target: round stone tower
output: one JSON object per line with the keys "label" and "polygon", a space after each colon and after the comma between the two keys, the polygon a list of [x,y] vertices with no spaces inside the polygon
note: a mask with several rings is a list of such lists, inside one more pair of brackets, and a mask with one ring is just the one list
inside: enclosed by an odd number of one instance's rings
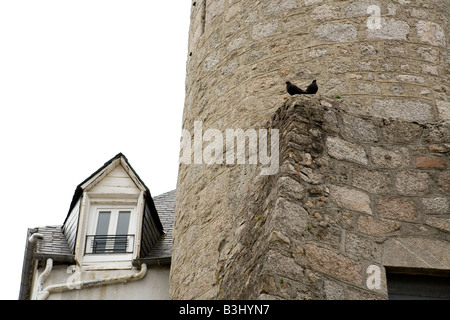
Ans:
{"label": "round stone tower", "polygon": [[[231,240],[240,231],[239,214],[249,200],[247,196],[252,187],[251,177],[257,177],[262,165],[250,162],[250,154],[246,154],[246,163],[228,161],[205,161],[205,147],[228,129],[243,130],[263,128],[281,106],[292,98],[286,93],[285,82],[289,80],[303,89],[315,79],[320,87],[317,95],[333,101],[344,101],[347,115],[339,125],[357,127],[364,124],[366,119],[389,119],[422,125],[450,121],[450,59],[448,34],[450,5],[449,0],[361,0],[357,1],[313,0],[198,0],[192,2],[187,63],[186,96],[183,118],[183,143],[185,155],[179,169],[171,276],[171,299],[208,299],[221,297],[224,265],[228,265],[227,254],[243,249]],[[351,117],[358,117],[364,120],[357,122]],[[202,148],[200,156],[193,151]],[[224,140],[224,149],[231,140]],[[204,135],[210,128],[212,135]],[[252,259],[250,249],[247,258]],[[245,146],[252,144],[250,138]],[[255,201],[260,200],[254,192]]]}

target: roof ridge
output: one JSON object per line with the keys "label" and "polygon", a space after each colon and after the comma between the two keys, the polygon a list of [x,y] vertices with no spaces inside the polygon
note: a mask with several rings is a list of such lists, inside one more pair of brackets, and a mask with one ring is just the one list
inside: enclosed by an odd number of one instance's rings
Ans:
{"label": "roof ridge", "polygon": [[176,192],[177,189],[173,189],[173,190],[165,192],[156,196],[153,196],[153,199],[157,198],[161,198],[162,197],[167,196],[172,193],[175,192]]}

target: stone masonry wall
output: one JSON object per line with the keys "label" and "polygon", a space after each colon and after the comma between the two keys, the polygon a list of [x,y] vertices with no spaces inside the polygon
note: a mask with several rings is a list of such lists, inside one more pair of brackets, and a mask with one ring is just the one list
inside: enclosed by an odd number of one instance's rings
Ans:
{"label": "stone masonry wall", "polygon": [[[275,114],[269,125],[280,130],[281,169],[278,175],[269,177],[255,176],[234,228],[235,232],[228,243],[221,244],[218,299],[387,299],[385,267],[419,268],[450,271],[450,123],[426,124],[381,118],[370,118],[349,115],[347,102],[319,97],[290,98]],[[379,289],[369,289],[367,285],[368,269],[373,264],[381,269],[381,285]]]}
{"label": "stone masonry wall", "polygon": [[[263,128],[272,116],[289,97],[285,91],[285,80],[304,87],[317,78],[320,96],[330,103],[340,96],[345,103],[336,123],[339,134],[328,134],[321,148],[329,150],[334,181],[318,184],[327,186],[329,195],[309,193],[312,204],[320,198],[332,199],[342,209],[348,209],[346,216],[353,229],[343,234],[331,227],[315,228],[314,220],[307,220],[312,232],[323,229],[344,247],[346,238],[354,238],[356,245],[336,251],[335,245],[326,246],[319,243],[302,246],[304,259],[312,264],[320,259],[311,252],[339,260],[351,256],[350,251],[365,250],[364,264],[372,259],[380,265],[390,255],[378,256],[381,252],[370,252],[365,241],[357,241],[363,233],[367,238],[378,237],[377,232],[399,228],[391,232],[404,232],[407,220],[409,228],[440,230],[447,228],[448,197],[445,189],[448,184],[448,128],[442,123],[450,121],[449,79],[450,71],[450,57],[448,36],[450,4],[447,0],[373,0],[346,1],[328,0],[199,0],[192,3],[183,128],[194,134],[194,122],[201,121],[203,130],[216,129],[222,132],[229,128],[236,129]],[[224,266],[234,269],[224,256],[241,229],[243,210],[249,203],[249,193],[253,191],[255,206],[262,206],[257,200],[263,195],[276,197],[279,182],[267,177],[274,188],[254,190],[253,178],[259,174],[258,165],[232,165],[180,164],[177,190],[170,294],[171,298],[208,299],[231,295]],[[344,279],[326,283],[351,298],[351,290],[364,289],[355,273]],[[399,246],[416,247],[407,236],[403,242],[387,242],[393,250]],[[274,210],[291,204],[278,201],[267,203],[265,210]],[[314,273],[334,273],[323,266],[309,269]],[[317,223],[330,224],[324,217],[332,215],[318,212]],[[261,293],[259,288],[251,293],[240,294],[255,297]],[[403,219],[391,218],[401,210]],[[324,297],[319,291],[311,297]],[[274,278],[278,289],[281,280]],[[378,297],[384,295],[370,292]]]}
{"label": "stone masonry wall", "polygon": [[[186,82],[186,102],[184,114],[184,128],[189,128],[193,120],[201,120],[214,127],[221,124],[243,128],[262,122],[276,110],[284,93],[284,82],[288,80],[304,86],[317,78],[322,94],[340,95],[364,104],[352,111],[360,114],[390,116],[404,120],[433,120],[437,114],[443,119],[450,119],[448,96],[449,88],[450,60],[448,30],[450,23],[449,11],[450,5],[446,0],[397,1],[377,0],[344,1],[320,0],[270,0],[266,1],[236,0],[193,0]],[[380,29],[371,29],[367,10],[370,5],[378,5],[380,12]]]}

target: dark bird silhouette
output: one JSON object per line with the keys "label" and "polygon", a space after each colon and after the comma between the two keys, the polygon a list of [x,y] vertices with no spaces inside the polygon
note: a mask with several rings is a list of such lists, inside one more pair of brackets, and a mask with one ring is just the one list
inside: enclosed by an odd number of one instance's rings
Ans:
{"label": "dark bird silhouette", "polygon": [[287,92],[291,95],[300,94],[306,94],[306,91],[305,91],[301,89],[295,85],[288,81],[286,81],[286,88]]}
{"label": "dark bird silhouette", "polygon": [[286,88],[287,92],[291,95],[300,94],[313,94],[317,93],[318,89],[318,84],[317,86],[316,80],[312,80],[314,81],[307,87],[306,91],[304,90],[303,90],[290,82],[291,81],[286,81]]}
{"label": "dark bird silhouette", "polygon": [[317,93],[318,89],[318,84],[317,86],[316,80],[312,80],[314,81],[307,87],[306,92],[309,94],[313,94]]}

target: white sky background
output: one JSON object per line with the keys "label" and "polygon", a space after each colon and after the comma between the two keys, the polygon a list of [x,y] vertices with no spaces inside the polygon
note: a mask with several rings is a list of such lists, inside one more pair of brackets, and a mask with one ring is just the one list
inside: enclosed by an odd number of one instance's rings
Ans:
{"label": "white sky background", "polygon": [[0,166],[2,171],[0,187],[1,208],[0,213],[0,299],[18,299],[27,228],[49,225],[58,225],[64,222],[76,186],[119,152],[124,153],[133,167],[155,196],[176,188],[182,113],[184,102],[185,69],[190,9],[190,1],[112,0],[0,0],[0,133],[1,149]]}

